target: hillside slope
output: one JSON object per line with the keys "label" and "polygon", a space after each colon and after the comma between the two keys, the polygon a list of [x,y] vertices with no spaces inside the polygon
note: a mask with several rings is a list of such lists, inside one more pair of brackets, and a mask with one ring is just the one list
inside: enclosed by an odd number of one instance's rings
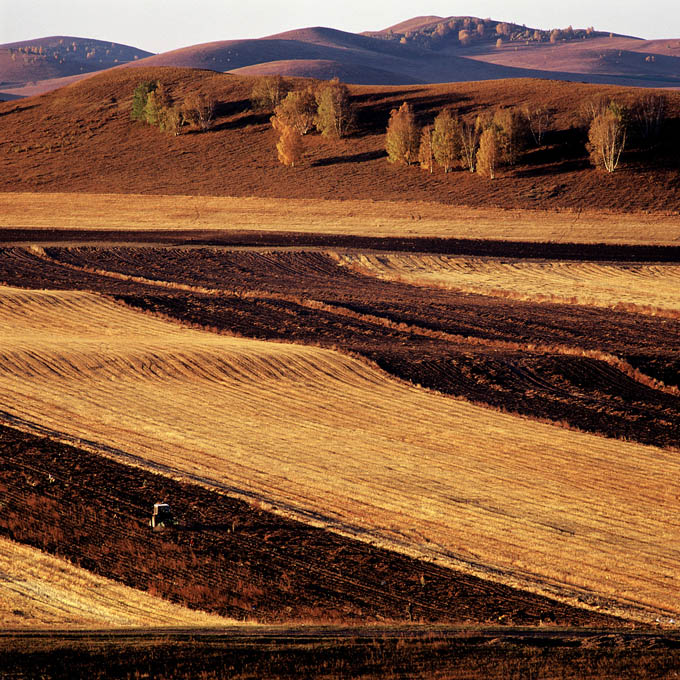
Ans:
{"label": "hillside slope", "polygon": [[[113,69],[42,97],[0,104],[0,190],[5,191],[177,194],[328,199],[415,200],[471,206],[676,211],[680,202],[680,181],[677,170],[677,120],[680,114],[680,95],[669,94],[669,139],[654,157],[636,151],[623,155],[624,166],[612,175],[593,169],[586,154],[580,106],[604,93],[630,102],[640,95],[635,90],[579,84],[525,80],[407,87],[353,87],[352,92],[357,111],[357,126],[351,137],[336,142],[312,133],[304,138],[306,157],[302,166],[288,169],[278,162],[275,146],[277,137],[269,122],[270,113],[251,111],[249,97],[255,79],[186,69]],[[553,127],[542,147],[525,152],[513,169],[504,169],[498,179],[491,181],[458,169],[445,175],[440,169],[431,175],[414,166],[406,168],[386,162],[384,136],[390,111],[406,100],[413,104],[419,124],[429,124],[442,108],[449,106],[468,118],[505,106],[546,104],[556,110]],[[132,94],[139,81],[158,79],[179,102],[190,92],[213,93],[219,103],[213,130],[203,134],[186,129],[176,137],[130,119]]]}
{"label": "hillside slope", "polygon": [[[150,56],[149,52],[125,45],[112,42],[69,36],[53,36],[42,38],[0,45],[0,92],[8,91],[16,92],[27,86],[35,86],[40,82],[100,71]],[[61,84],[56,83],[50,86],[53,90]]]}

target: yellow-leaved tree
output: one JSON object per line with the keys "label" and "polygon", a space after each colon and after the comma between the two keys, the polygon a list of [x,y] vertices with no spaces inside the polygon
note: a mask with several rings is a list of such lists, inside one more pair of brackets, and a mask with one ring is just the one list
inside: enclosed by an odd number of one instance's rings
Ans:
{"label": "yellow-leaved tree", "polygon": [[292,167],[301,163],[304,155],[304,147],[301,134],[292,126],[287,124],[274,116],[272,119],[272,125],[279,133],[279,140],[276,145],[279,161],[284,165]]}
{"label": "yellow-leaved tree", "polygon": [[390,162],[408,164],[415,162],[418,157],[420,136],[411,107],[408,103],[404,102],[399,109],[395,109],[391,112],[386,135],[386,150]]}

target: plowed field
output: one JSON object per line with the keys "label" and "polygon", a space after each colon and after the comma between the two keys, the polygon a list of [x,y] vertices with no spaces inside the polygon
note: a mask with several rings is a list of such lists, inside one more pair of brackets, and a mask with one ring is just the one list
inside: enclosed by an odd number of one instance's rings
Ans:
{"label": "plowed field", "polygon": [[423,386],[502,409],[560,422],[588,431],[662,446],[676,446],[680,440],[680,403],[676,395],[656,389],[646,375],[673,387],[680,384],[680,323],[675,320],[576,305],[536,304],[383,281],[353,272],[321,252],[269,252],[132,248],[103,249],[99,248],[51,249],[46,252],[9,249],[0,251],[0,280],[26,287],[79,288],[116,294],[129,304],[177,318],[189,323],[255,338],[284,340],[335,347],[365,356],[395,376]]}
{"label": "plowed field", "polygon": [[[4,323],[0,331],[2,409],[9,417],[101,445],[105,450],[131,453],[140,462],[267,500],[280,509],[352,533],[530,588],[595,601],[601,598],[616,600],[615,611],[676,613],[677,520],[680,471],[675,452],[577,433],[489,410],[398,382],[365,362],[319,348],[258,342],[197,331],[137,313],[92,294],[73,292],[37,292],[3,288],[0,309]],[[273,280],[299,279],[299,261],[264,257]],[[332,260],[302,260],[323,279]],[[221,274],[195,263],[197,284]],[[337,285],[351,291],[341,277]]]}

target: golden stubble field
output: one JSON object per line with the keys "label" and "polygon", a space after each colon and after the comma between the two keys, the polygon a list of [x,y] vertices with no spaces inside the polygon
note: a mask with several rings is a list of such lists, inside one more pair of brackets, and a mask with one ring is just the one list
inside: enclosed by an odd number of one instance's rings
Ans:
{"label": "golden stubble field", "polygon": [[117,229],[250,230],[342,234],[382,237],[391,236],[504,239],[509,240],[625,244],[680,244],[680,214],[630,214],[582,211],[539,211],[443,206],[438,203],[358,200],[343,201],[303,199],[234,198],[226,197],[96,194],[0,193],[0,228],[36,228]]}
{"label": "golden stubble field", "polygon": [[640,310],[675,317],[680,313],[680,265],[657,263],[650,264],[523,260],[398,253],[355,253],[335,255],[339,262],[373,276],[423,285],[433,285],[456,290],[521,299],[533,302],[541,301],[560,302],[594,306]]}
{"label": "golden stubble field", "polygon": [[92,293],[0,289],[0,410],[73,438],[84,438],[137,456],[142,464],[166,466],[166,471],[242,490],[293,516],[310,512],[319,523],[415,554],[536,591],[557,594],[573,602],[610,599],[609,610],[643,618],[680,615],[678,572],[680,560],[680,463],[675,452],[575,432],[494,411],[401,383],[370,365],[331,350],[219,336],[140,314]]}
{"label": "golden stubble field", "polygon": [[232,623],[230,620],[214,615],[188,609],[96,575],[58,558],[43,553],[36,549],[0,537],[0,619],[4,629],[30,627],[107,627],[188,626],[222,626]]}

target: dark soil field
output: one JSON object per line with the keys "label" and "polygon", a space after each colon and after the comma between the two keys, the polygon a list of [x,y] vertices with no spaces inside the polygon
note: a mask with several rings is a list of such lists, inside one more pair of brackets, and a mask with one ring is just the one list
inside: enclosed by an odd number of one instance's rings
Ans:
{"label": "dark soil field", "polygon": [[63,680],[78,676],[92,679],[158,677],[168,680],[269,678],[273,680],[307,678],[335,679],[354,678],[363,680],[390,679],[467,680],[471,678],[502,680],[537,678],[544,680],[637,680],[641,678],[669,679],[677,677],[680,660],[680,642],[676,636],[659,633],[474,628],[466,631],[440,626],[408,627],[385,626],[361,628],[266,628],[260,631],[145,631],[38,634],[0,633],[0,663],[8,680],[26,679]]}
{"label": "dark soil field", "polygon": [[[23,287],[82,289],[113,295],[126,304],[203,328],[250,337],[321,345],[364,356],[398,378],[472,401],[607,436],[663,446],[677,446],[680,441],[680,397],[656,388],[650,377],[672,387],[680,385],[680,323],[676,320],[577,305],[538,304],[382,281],[341,268],[331,257],[319,251],[281,251],[259,252],[216,249],[91,248],[48,248],[45,257],[17,248],[0,250],[0,282]],[[159,285],[126,279],[130,276],[156,281]],[[178,290],[178,284],[191,286],[190,290]]]}
{"label": "dark soil field", "polygon": [[[46,95],[0,104],[0,191],[163,194],[426,201],[444,204],[552,209],[558,208],[676,212],[680,203],[677,154],[680,135],[680,95],[671,91],[663,143],[650,151],[632,139],[621,168],[612,174],[593,169],[586,153],[587,127],[583,121],[583,106],[603,95],[631,104],[641,95],[639,89],[526,79],[398,87],[352,86],[352,99],[357,112],[355,129],[349,137],[335,142],[317,134],[305,135],[306,159],[300,167],[286,168],[277,161],[276,136],[269,121],[271,113],[251,110],[250,95],[255,78],[169,67],[115,69]],[[391,111],[405,100],[413,106],[419,125],[431,124],[438,112],[448,106],[467,119],[493,112],[498,106],[548,106],[556,112],[544,145],[524,151],[514,168],[506,168],[494,182],[459,169],[445,175],[439,168],[432,176],[415,166],[406,168],[388,163],[385,151],[385,132]],[[176,137],[130,119],[132,95],[139,82],[158,79],[177,102],[196,90],[214,95],[218,103],[214,127],[205,134],[186,128]]]}

